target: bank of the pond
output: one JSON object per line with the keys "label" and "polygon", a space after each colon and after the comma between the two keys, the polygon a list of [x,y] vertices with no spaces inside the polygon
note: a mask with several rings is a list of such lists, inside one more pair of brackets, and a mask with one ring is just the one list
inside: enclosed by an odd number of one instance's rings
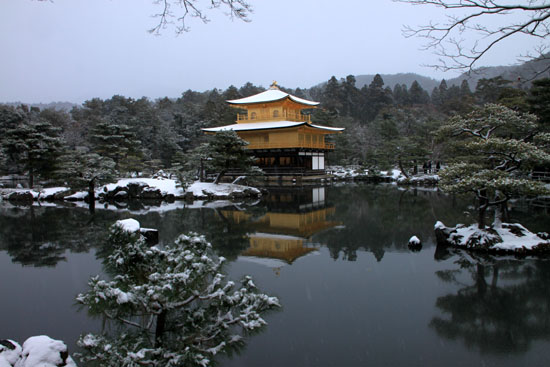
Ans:
{"label": "bank of the pond", "polygon": [[[259,189],[253,187],[229,183],[218,183],[194,182],[186,188],[181,187],[177,180],[153,178],[128,178],[119,180],[115,183],[104,185],[95,190],[95,199],[103,201],[152,200],[173,202],[175,200],[189,200],[206,199],[211,200],[253,198],[261,197],[262,193]],[[66,187],[53,187],[41,189],[0,189],[0,198],[10,201],[19,202],[48,201],[90,201],[88,191],[76,191]]]}

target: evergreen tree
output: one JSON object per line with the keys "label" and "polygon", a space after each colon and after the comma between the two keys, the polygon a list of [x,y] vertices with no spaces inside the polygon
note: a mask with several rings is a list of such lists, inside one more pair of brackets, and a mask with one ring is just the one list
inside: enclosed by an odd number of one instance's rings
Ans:
{"label": "evergreen tree", "polygon": [[64,142],[59,135],[60,129],[56,128],[40,117],[39,110],[34,108],[28,109],[27,106],[21,105],[16,109],[4,105],[0,110],[0,119],[4,133],[0,137],[1,146],[7,162],[8,169],[14,169],[18,173],[28,173],[29,187],[33,188],[35,175],[39,175],[44,179],[52,178],[58,164],[57,159],[60,155],[64,146]]}
{"label": "evergreen tree", "polygon": [[355,87],[356,81],[354,75],[348,75],[342,85],[343,109],[342,114],[346,116],[360,116],[360,110],[359,106],[360,102],[360,94],[359,90]]}
{"label": "evergreen tree", "polygon": [[264,89],[260,87],[256,86],[249,82],[247,82],[239,89],[239,93],[242,97],[246,97],[260,93],[264,91]]}
{"label": "evergreen tree", "polygon": [[467,97],[472,95],[472,92],[469,84],[467,80],[465,79],[461,82],[460,91],[460,96],[463,97]]}
{"label": "evergreen tree", "polygon": [[402,106],[411,104],[410,103],[410,98],[408,89],[406,85],[405,84],[399,85],[401,84],[395,84],[393,91],[393,98],[395,103]]}
{"label": "evergreen tree", "polygon": [[95,206],[95,188],[99,185],[106,183],[112,180],[116,176],[115,163],[111,158],[103,157],[95,153],[90,153],[80,149],[79,150],[67,151],[61,158],[61,166],[57,172],[60,179],[67,181],[72,189],[84,189],[88,190],[88,201],[90,205],[90,210],[93,210]]}
{"label": "evergreen tree", "polygon": [[104,118],[101,122],[98,122],[92,131],[90,138],[93,151],[101,156],[110,158],[115,164],[115,170],[122,172],[138,171],[141,167],[138,165],[142,158],[141,143],[127,125],[119,125]]}
{"label": "evergreen tree", "polygon": [[488,79],[484,78],[479,80],[476,87],[475,95],[478,103],[482,105],[488,103],[497,103],[504,89],[509,88],[511,81],[505,79],[500,76]]}
{"label": "evergreen tree", "polygon": [[529,93],[529,97],[527,99],[530,111],[539,117],[542,127],[546,131],[550,131],[550,79],[548,78],[533,81],[532,87]]}
{"label": "evergreen tree", "polygon": [[[89,334],[81,336],[77,344],[86,351],[81,358],[82,363],[122,367],[141,366],[210,366],[218,353],[227,353],[244,344],[243,339],[244,334],[261,329],[266,323],[262,317],[263,312],[280,307],[278,299],[259,292],[250,277],[244,277],[239,287],[235,287],[235,283],[227,280],[222,268],[225,259],[216,257],[210,244],[201,236],[195,234],[181,235],[173,244],[160,247],[148,245],[139,232],[139,222],[130,219],[113,226],[108,243],[112,251],[104,261],[106,271],[111,275],[109,280],[101,280],[98,276],[90,278],[88,291],[77,296],[77,302],[87,308],[91,314],[101,316],[120,328],[121,332],[112,334]],[[137,230],[124,227],[127,222],[133,225],[137,224]]]}
{"label": "evergreen tree", "polygon": [[372,121],[385,106],[392,104],[391,90],[384,89],[384,82],[382,78],[379,74],[376,74],[372,81],[367,88],[362,88],[364,108],[363,113],[363,117],[368,121]]}
{"label": "evergreen tree", "polygon": [[550,139],[549,134],[536,134],[536,116],[527,114],[522,115],[501,105],[488,104],[464,116],[456,116],[450,119],[446,125],[441,128],[440,133],[454,140],[455,161],[442,171],[440,187],[449,192],[457,193],[470,192],[474,193],[479,201],[478,214],[478,224],[480,229],[485,228],[484,214],[489,206],[497,207],[494,225],[498,225],[505,218],[507,201],[513,197],[525,195],[536,195],[549,192],[542,183],[531,180],[529,174],[531,169],[539,164],[550,163],[549,145]]}
{"label": "evergreen tree", "polygon": [[204,148],[204,154],[208,157],[207,164],[208,168],[218,173],[214,182],[217,184],[226,172],[232,169],[246,172],[247,173],[251,172],[255,159],[250,155],[246,149],[248,143],[240,138],[233,130],[224,131],[218,132]]}
{"label": "evergreen tree", "polygon": [[421,87],[419,83],[415,80],[412,84],[410,89],[409,92],[410,99],[410,103],[415,104],[426,104],[428,103],[430,98],[429,97],[428,93]]}
{"label": "evergreen tree", "polygon": [[342,102],[343,98],[343,92],[342,87],[338,81],[335,76],[332,76],[327,83],[325,87],[323,92],[321,101],[325,109],[332,111],[339,115],[342,115],[344,107]]}

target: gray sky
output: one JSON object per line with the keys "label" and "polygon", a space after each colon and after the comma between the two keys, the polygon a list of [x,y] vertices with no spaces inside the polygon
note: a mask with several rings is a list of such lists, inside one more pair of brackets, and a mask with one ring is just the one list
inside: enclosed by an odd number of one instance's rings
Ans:
{"label": "gray sky", "polygon": [[[221,11],[210,11],[211,22],[205,25],[196,19],[189,20],[190,32],[176,37],[172,28],[164,30],[161,36],[153,36],[147,32],[157,21],[151,17],[159,9],[152,4],[153,0],[56,0],[49,2],[26,0],[3,0],[0,5],[0,43],[2,54],[0,65],[0,102],[22,101],[30,103],[59,101],[82,102],[93,97],[108,98],[115,94],[138,98],[178,97],[186,89],[201,91],[214,88],[226,89],[230,84],[240,87],[247,81],[267,87],[273,80],[286,87],[309,87],[327,80],[333,75],[339,78],[351,74],[414,72],[437,78],[453,78],[456,74],[436,72],[420,65],[435,62],[436,57],[428,51],[421,51],[422,39],[404,39],[401,33],[403,24],[417,25],[444,18],[439,10],[380,0],[249,0],[254,9],[250,23],[229,20]],[[516,62],[516,56],[529,46],[529,40],[523,40],[521,44],[510,43],[496,50],[480,65],[506,65]]]}

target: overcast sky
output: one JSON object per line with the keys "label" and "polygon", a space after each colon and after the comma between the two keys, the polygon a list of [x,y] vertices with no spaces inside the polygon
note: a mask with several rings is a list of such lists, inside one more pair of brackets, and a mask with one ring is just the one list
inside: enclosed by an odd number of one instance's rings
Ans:
{"label": "overcast sky", "polygon": [[[348,75],[413,72],[437,78],[452,78],[457,74],[439,73],[420,65],[435,62],[436,57],[428,51],[421,51],[422,39],[405,39],[401,32],[403,24],[416,25],[444,18],[440,10],[380,0],[249,0],[254,9],[250,23],[229,20],[221,11],[208,12],[211,23],[203,24],[195,18],[189,22],[190,32],[177,36],[168,28],[158,37],[146,32],[157,23],[151,16],[160,10],[151,0],[58,0],[42,2],[34,0],[2,0],[0,7],[0,102],[22,101],[29,103],[59,101],[82,102],[93,97],[108,98],[116,94],[137,98],[177,97],[187,89],[202,91],[214,88],[226,89],[230,84],[239,87],[248,81],[258,85],[268,86],[275,79],[282,86],[307,88],[327,80],[333,75],[339,78]],[[510,44],[497,50],[485,60],[485,65],[506,65],[516,62],[516,56],[524,50],[525,44]]]}

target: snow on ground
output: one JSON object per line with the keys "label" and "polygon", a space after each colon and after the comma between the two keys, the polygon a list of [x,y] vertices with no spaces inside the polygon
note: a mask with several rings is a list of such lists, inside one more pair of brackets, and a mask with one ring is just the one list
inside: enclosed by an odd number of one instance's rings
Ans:
{"label": "snow on ground", "polygon": [[393,169],[389,171],[380,171],[380,175],[387,177],[391,177],[392,179],[398,181],[400,178],[404,178],[405,177],[401,172],[399,169]]}
{"label": "snow on ground", "polygon": [[398,176],[396,179],[398,183],[407,183],[411,184],[420,183],[420,184],[427,183],[431,183],[436,184],[439,180],[439,175],[435,174],[419,174],[417,175],[411,176],[408,178],[402,175]]}
{"label": "snow on ground", "polygon": [[128,232],[132,233],[137,232],[140,230],[140,224],[137,220],[133,219],[129,218],[131,219],[120,220],[116,221],[115,225],[119,227],[125,231]]}
{"label": "snow on ground", "polygon": [[62,192],[71,190],[67,187],[51,187],[53,188],[35,189],[4,189],[0,190],[0,197],[7,198],[13,193],[20,193],[18,194],[30,193],[34,200],[42,200],[51,197],[56,194]]}
{"label": "snow on ground", "polygon": [[356,178],[360,176],[368,176],[368,170],[356,165],[352,165],[350,166],[331,166],[327,167],[327,171],[331,173],[334,176],[338,178]]}
{"label": "snow on ground", "polygon": [[252,187],[234,184],[224,183],[215,184],[213,183],[202,182],[196,181],[191,185],[187,188],[186,192],[192,193],[195,198],[202,198],[211,196],[218,197],[228,197],[234,193],[245,193],[245,191],[251,192],[259,196],[261,195],[261,191],[257,189]]}
{"label": "snow on ground", "polygon": [[58,193],[71,190],[67,187],[54,187],[50,188],[45,188],[41,190],[40,191],[40,197],[47,197],[52,196]]}
{"label": "snow on ground", "polygon": [[532,251],[540,250],[543,247],[550,247],[550,240],[546,240],[533,233],[518,223],[504,223],[500,226],[484,230],[480,230],[477,224],[473,224],[468,226],[458,224],[455,228],[449,228],[439,221],[435,224],[434,229],[442,231],[448,231],[449,235],[449,241],[457,247],[513,252]]}

